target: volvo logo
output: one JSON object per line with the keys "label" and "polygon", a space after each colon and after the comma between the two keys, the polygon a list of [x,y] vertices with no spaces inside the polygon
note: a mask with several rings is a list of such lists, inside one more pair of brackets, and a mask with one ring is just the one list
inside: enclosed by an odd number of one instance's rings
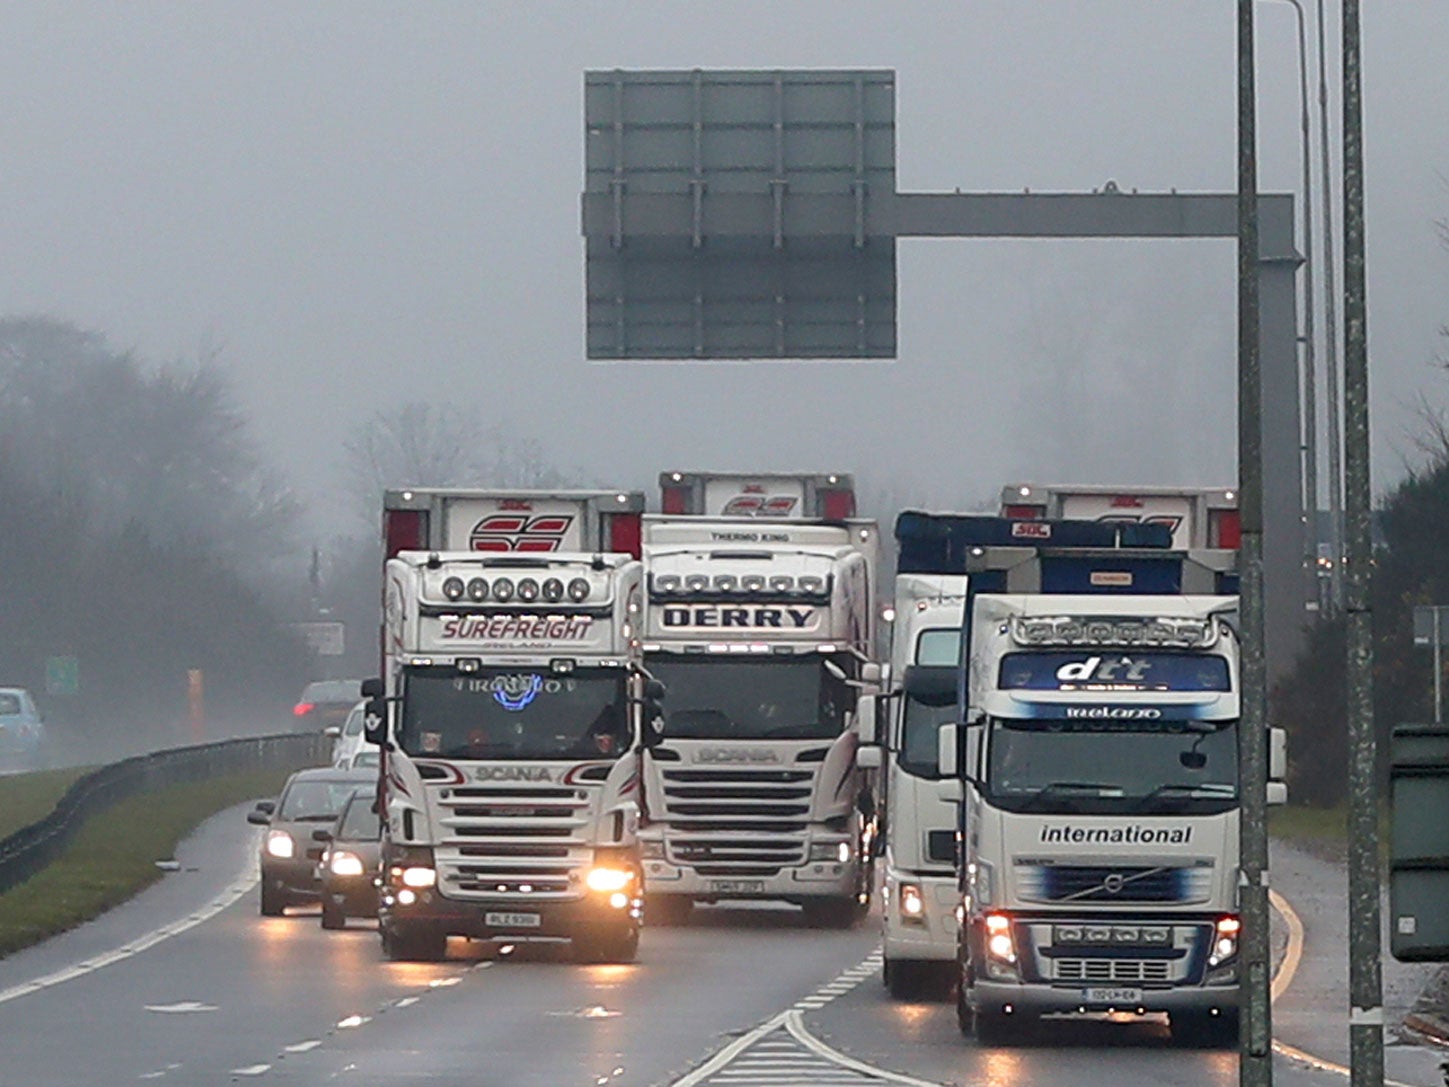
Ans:
{"label": "volvo logo", "polygon": [[1102,886],[1105,891],[1110,894],[1118,894],[1122,889],[1125,881],[1123,876],[1118,873],[1111,873],[1104,878]]}

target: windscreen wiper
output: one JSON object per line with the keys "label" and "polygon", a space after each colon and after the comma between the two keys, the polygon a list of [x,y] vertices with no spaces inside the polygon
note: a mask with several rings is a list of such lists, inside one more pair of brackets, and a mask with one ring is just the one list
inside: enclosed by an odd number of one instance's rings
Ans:
{"label": "windscreen wiper", "polygon": [[1100,796],[1104,790],[1117,790],[1118,786],[1095,782],[1058,781],[1049,783],[1038,789],[1029,796],[1024,803],[1024,807],[1029,808],[1033,807],[1045,797],[1058,793],[1090,792],[1095,795]]}
{"label": "windscreen wiper", "polygon": [[1163,783],[1140,797],[1133,810],[1142,810],[1150,801],[1172,793],[1206,793],[1205,798],[1222,799],[1236,796],[1236,788],[1228,783],[1209,782],[1205,783]]}

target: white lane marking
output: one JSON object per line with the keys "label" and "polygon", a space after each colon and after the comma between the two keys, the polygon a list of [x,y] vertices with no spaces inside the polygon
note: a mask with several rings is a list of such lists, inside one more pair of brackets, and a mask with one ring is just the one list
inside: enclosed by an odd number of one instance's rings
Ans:
{"label": "white lane marking", "polygon": [[907,1087],[940,1087],[932,1082],[881,1069],[844,1055],[810,1034],[803,1024],[803,1012],[817,1010],[853,989],[879,970],[883,952],[879,947],[862,962],[845,971],[785,1011],[739,1037],[698,1068],[671,1083],[670,1087],[814,1087],[827,1084],[854,1087],[898,1083]]}
{"label": "white lane marking", "polygon": [[418,1002],[420,998],[417,996],[409,996],[397,1000],[392,1006],[399,1009],[408,1007]]}
{"label": "white lane marking", "polygon": [[259,1064],[240,1068],[232,1069],[231,1074],[236,1076],[257,1077],[265,1074],[271,1068],[271,1064]]}
{"label": "white lane marking", "polygon": [[337,1029],[352,1029],[360,1027],[370,1021],[373,1017],[355,1014],[339,1021],[336,1025]]}
{"label": "white lane marking", "polygon": [[304,1053],[316,1048],[322,1044],[321,1040],[316,1039],[312,1039],[286,1046],[283,1051],[286,1053]]}
{"label": "white lane marking", "polygon": [[193,1001],[183,1001],[167,1005],[144,1005],[146,1011],[156,1013],[179,1014],[213,1012],[218,1010],[217,1006],[191,1000]]}
{"label": "white lane marking", "polygon": [[0,1004],[24,997],[89,974],[133,956],[191,929],[222,912],[252,890],[259,880],[256,858],[254,854],[228,888],[206,905],[183,920],[163,926],[108,952],[40,977],[0,990]]}

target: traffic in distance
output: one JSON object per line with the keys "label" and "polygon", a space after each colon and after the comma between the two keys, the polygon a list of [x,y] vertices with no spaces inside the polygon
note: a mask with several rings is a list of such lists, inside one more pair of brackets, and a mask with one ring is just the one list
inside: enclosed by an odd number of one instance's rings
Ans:
{"label": "traffic in distance", "polygon": [[[894,999],[952,999],[962,1033],[1006,1044],[1056,1016],[1166,1016],[1174,1038],[1215,1048],[1236,1046],[1239,1002],[1237,512],[1232,490],[1007,486],[1000,517],[907,511],[895,521],[893,578],[876,522],[857,517],[850,475],[665,472],[656,515],[639,492],[527,492],[413,488],[385,494],[381,675],[356,685],[354,706],[327,705],[348,683],[308,688],[297,716],[332,721],[333,769],[303,771],[248,817],[268,828],[261,847],[261,913],[319,902],[323,927],[341,928],[349,916],[376,916],[385,959],[439,962],[468,940],[498,946],[558,944],[580,962],[627,963],[646,953],[650,925],[680,925],[697,906],[762,902],[798,906],[807,928],[850,928],[879,905],[882,979]],[[1270,803],[1284,800],[1284,736],[1273,729]]]}

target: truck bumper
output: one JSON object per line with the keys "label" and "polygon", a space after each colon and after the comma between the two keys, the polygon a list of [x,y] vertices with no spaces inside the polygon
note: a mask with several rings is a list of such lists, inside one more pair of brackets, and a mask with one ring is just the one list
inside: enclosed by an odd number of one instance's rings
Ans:
{"label": "truck bumper", "polygon": [[742,900],[775,900],[799,904],[809,899],[832,898],[852,898],[856,895],[859,876],[855,863],[819,862],[784,868],[772,876],[706,876],[689,867],[677,866],[661,860],[643,861],[645,891],[651,895],[675,895],[702,902],[716,902]]}
{"label": "truck bumper", "polygon": [[413,902],[402,902],[393,890],[385,889],[379,902],[378,917],[383,927],[411,931],[426,929],[473,939],[510,942],[561,941],[600,934],[623,935],[638,930],[643,904],[638,895],[620,892],[622,903],[609,894],[590,893],[579,898],[541,901],[500,900],[461,900],[445,898],[434,890],[418,892]]}
{"label": "truck bumper", "polygon": [[1215,1011],[1229,1019],[1238,1015],[1239,991],[1238,985],[1141,990],[1136,999],[1114,1001],[1088,999],[1088,989],[1059,987],[1050,985],[978,980],[969,988],[967,1002],[975,1010],[997,1014],[1009,1008],[1013,1013],[1033,1015],[1057,1013],[1096,1012],[1123,1012],[1210,1013]]}
{"label": "truck bumper", "polygon": [[[892,961],[920,961],[953,962],[958,958],[959,924],[956,913],[960,900],[954,876],[925,876],[892,868],[887,870],[883,886],[883,942],[885,959]],[[915,913],[908,902],[920,902],[920,913]]]}

